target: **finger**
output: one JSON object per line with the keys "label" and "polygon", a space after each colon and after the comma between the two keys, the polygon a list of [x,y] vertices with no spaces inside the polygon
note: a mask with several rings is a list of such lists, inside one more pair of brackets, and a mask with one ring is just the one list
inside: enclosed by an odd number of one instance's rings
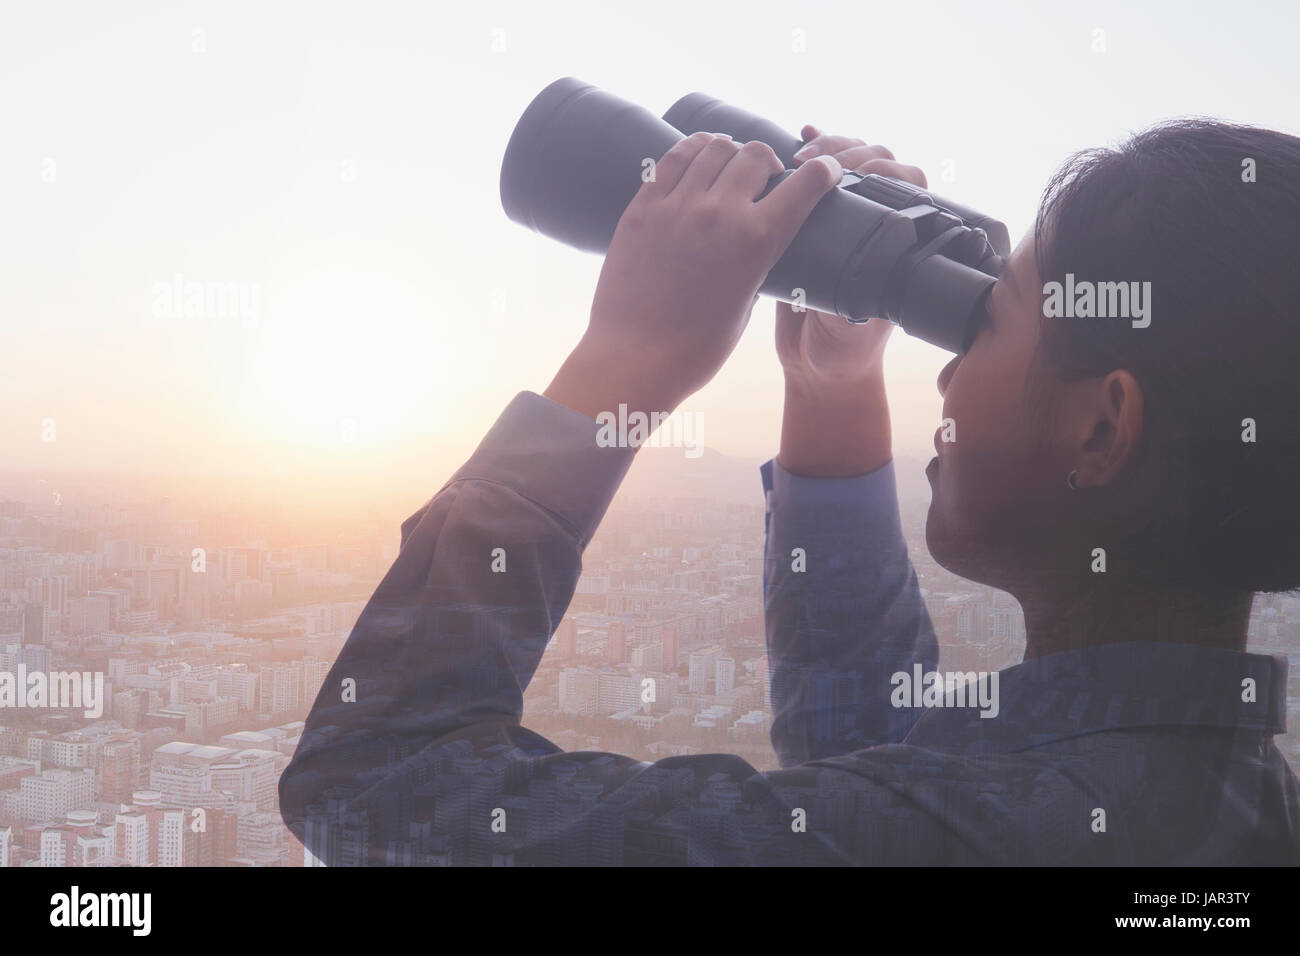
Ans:
{"label": "finger", "polygon": [[802,311],[796,312],[791,303],[776,299],[776,319],[779,325],[791,327],[796,330],[801,327],[804,320],[808,313],[806,309]]}
{"label": "finger", "polygon": [[765,197],[754,205],[765,216],[767,226],[772,232],[780,250],[785,251],[817,203],[843,180],[842,167],[831,157],[824,156],[805,164],[791,174]]}
{"label": "finger", "polygon": [[807,314],[806,312],[795,312],[791,304],[777,299],[776,306],[775,338],[778,350],[786,348],[794,352],[802,332],[802,326]]}
{"label": "finger", "polygon": [[674,194],[684,191],[695,193],[707,191],[717,177],[740,149],[740,145],[724,134],[713,134],[713,138],[694,158],[674,188]]}
{"label": "finger", "polygon": [[806,143],[819,136],[823,135],[822,131],[817,127],[811,124],[806,124],[801,130],[801,134],[802,142]]}
{"label": "finger", "polygon": [[669,193],[677,184],[696,155],[713,140],[712,135],[706,132],[693,134],[678,141],[654,164],[654,180],[644,182],[638,191],[637,198],[661,198]]}
{"label": "finger", "polygon": [[743,145],[718,176],[709,192],[740,195],[753,202],[760,195],[772,178],[784,171],[784,165],[769,145],[760,141],[752,141]]}
{"label": "finger", "polygon": [[894,160],[894,156],[886,147],[877,145],[855,146],[833,154],[844,169],[856,171],[857,167],[875,159]]}
{"label": "finger", "polygon": [[856,138],[823,134],[815,137],[794,154],[795,163],[801,163],[819,155],[833,155],[848,149],[868,145],[864,140]]}
{"label": "finger", "polygon": [[885,159],[873,159],[854,168],[853,172],[863,175],[873,173],[886,176],[905,181],[922,188],[928,188],[925,174],[919,167],[908,165]]}

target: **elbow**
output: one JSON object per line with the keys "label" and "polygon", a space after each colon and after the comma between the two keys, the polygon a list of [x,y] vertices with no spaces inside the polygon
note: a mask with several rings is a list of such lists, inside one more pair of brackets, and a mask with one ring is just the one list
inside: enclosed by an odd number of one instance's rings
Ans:
{"label": "elbow", "polygon": [[281,818],[294,837],[318,860],[325,860],[325,850],[321,827],[311,825],[312,809],[320,804],[324,797],[319,773],[302,768],[296,755],[280,777],[278,783],[278,801]]}
{"label": "elbow", "polygon": [[280,814],[286,825],[301,842],[303,838],[302,823],[305,817],[306,807],[299,784],[301,778],[295,771],[292,761],[278,780],[278,799]]}

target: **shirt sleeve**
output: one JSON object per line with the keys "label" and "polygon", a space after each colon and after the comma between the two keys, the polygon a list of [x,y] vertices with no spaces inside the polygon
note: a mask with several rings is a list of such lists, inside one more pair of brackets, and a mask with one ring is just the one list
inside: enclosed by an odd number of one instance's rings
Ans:
{"label": "shirt sleeve", "polygon": [[[633,449],[600,447],[596,422],[530,392],[515,398],[468,461],[427,504],[403,524],[400,554],[364,609],[315,700],[296,751],[279,782],[281,816],[314,858],[327,865],[655,865],[834,864],[888,861],[904,848],[887,834],[905,832],[937,853],[966,847],[895,785],[897,761],[883,751],[866,764],[796,768],[763,774],[734,754],[681,755],[651,763],[614,753],[566,752],[522,724],[523,693],[573,593],[581,568],[581,555],[632,460]],[[812,568],[828,566],[829,556],[814,544]]]}
{"label": "shirt sleeve", "polygon": [[783,767],[904,739],[918,717],[917,710],[890,706],[891,674],[910,673],[918,662],[926,672],[937,668],[938,644],[902,534],[892,461],[865,475],[840,479],[806,478],[789,473],[773,458],[761,470],[767,505],[764,574],[765,622],[773,714],[772,744]]}
{"label": "shirt sleeve", "polygon": [[[581,556],[633,459],[634,448],[601,446],[596,421],[534,393],[522,392],[513,399],[470,458],[429,501],[402,524],[399,555],[368,602],[322,686],[307,719],[298,748],[280,780],[281,811],[292,830],[315,852],[320,842],[304,831],[307,803],[333,791],[363,793],[405,759],[443,737],[485,721],[518,726],[523,712],[523,693],[571,599],[581,570]],[[381,814],[364,822],[394,837],[393,823]]]}

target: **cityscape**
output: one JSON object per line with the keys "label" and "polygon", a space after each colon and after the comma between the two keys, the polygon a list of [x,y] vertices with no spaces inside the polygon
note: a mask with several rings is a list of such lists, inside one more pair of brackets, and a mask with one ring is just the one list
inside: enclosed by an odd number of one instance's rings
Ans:
{"label": "cityscape", "polygon": [[[285,826],[277,805],[277,781],[299,743],[307,713],[365,603],[397,554],[399,515],[339,516],[338,520],[179,495],[135,481],[23,479],[0,479],[0,866],[301,866],[318,864]],[[686,754],[731,753],[760,770],[776,769],[763,619],[763,505],[757,466],[708,451],[697,464],[670,450],[646,449],[637,462],[587,551],[578,588],[525,695],[525,725],[567,751],[606,751],[650,761]],[[993,671],[1018,663],[1024,648],[1023,614],[1013,597],[953,576],[932,561],[925,547],[924,526],[929,493],[918,461],[895,460],[905,538],[940,645],[940,664],[950,670]],[[1284,595],[1256,595],[1248,649],[1290,658],[1288,734],[1275,739],[1291,766],[1300,764],[1300,648],[1300,599]],[[49,674],[49,694],[40,701],[4,693],[4,674]],[[83,676],[81,700],[57,700],[59,676]]]}

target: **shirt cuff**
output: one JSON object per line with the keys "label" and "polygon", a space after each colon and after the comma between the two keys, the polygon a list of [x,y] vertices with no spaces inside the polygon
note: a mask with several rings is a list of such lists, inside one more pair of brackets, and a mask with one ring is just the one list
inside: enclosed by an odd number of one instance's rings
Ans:
{"label": "shirt cuff", "polygon": [[584,548],[594,534],[636,454],[633,447],[602,446],[596,441],[600,425],[593,419],[533,392],[523,390],[514,397],[465,464],[454,474],[449,483],[464,480],[485,480],[502,484],[562,519],[573,528]]}
{"label": "shirt cuff", "polygon": [[760,468],[765,496],[769,532],[773,515],[778,515],[781,530],[803,535],[837,536],[849,532],[855,535],[869,535],[873,538],[888,537],[901,538],[901,521],[898,506],[895,475],[892,459],[877,469],[864,475],[841,478],[814,478],[795,475],[787,471],[773,458],[764,463]]}

